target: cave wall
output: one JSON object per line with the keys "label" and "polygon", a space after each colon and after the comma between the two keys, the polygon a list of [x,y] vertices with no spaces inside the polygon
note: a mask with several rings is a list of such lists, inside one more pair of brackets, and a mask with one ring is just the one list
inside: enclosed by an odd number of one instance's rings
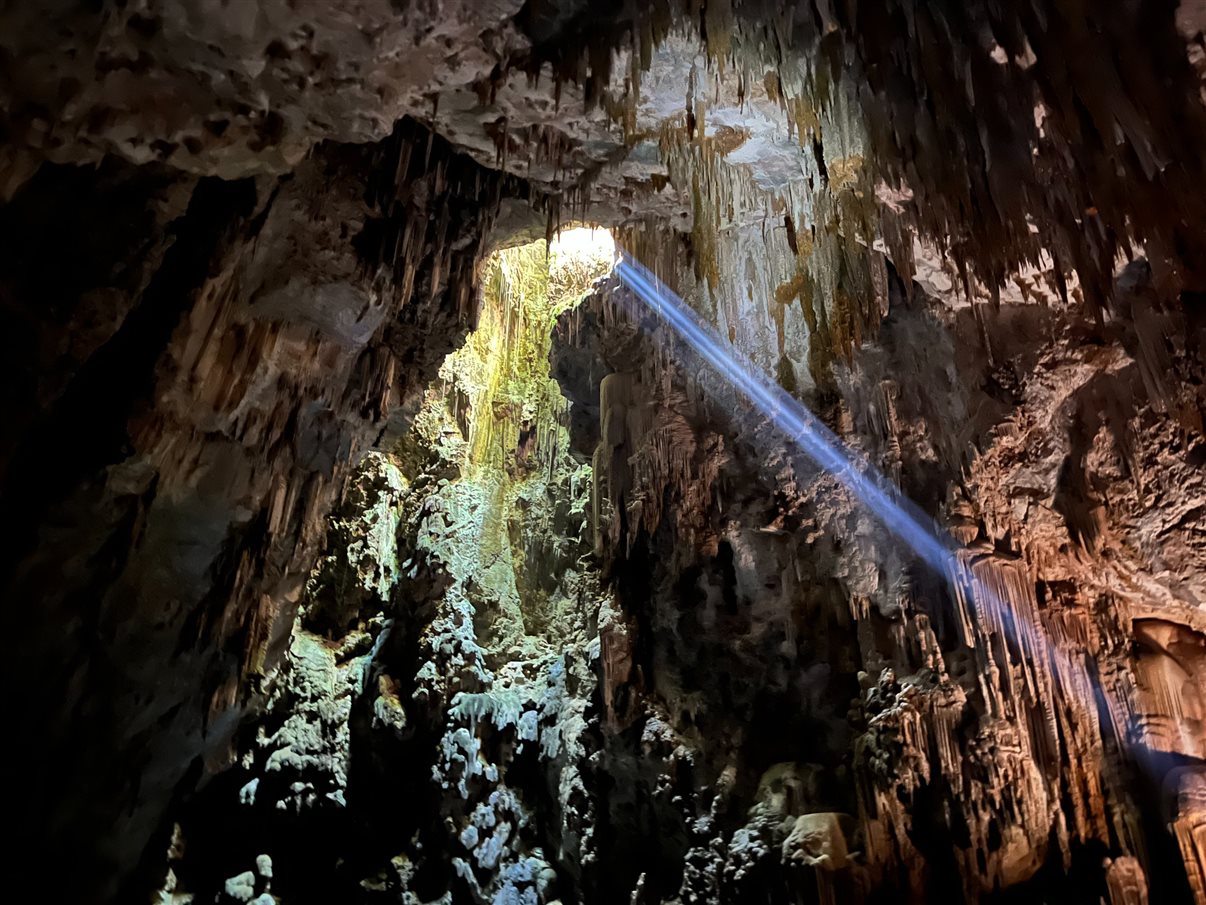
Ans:
{"label": "cave wall", "polygon": [[44,164],[4,207],[3,281],[6,387],[13,399],[3,458],[5,630],[23,641],[8,662],[19,733],[29,742],[17,803],[24,855],[47,866],[72,851],[71,893],[106,901],[146,852],[172,799],[230,762],[238,722],[289,641],[294,609],[350,470],[383,430],[389,415],[408,408],[473,318],[471,282],[497,202],[507,188],[501,180],[439,147],[430,164],[422,158],[432,139],[414,127],[404,126],[376,146],[324,145],[288,176],[224,181],[109,160],[96,169]]}
{"label": "cave wall", "polygon": [[[1118,313],[1103,336],[1080,313],[1028,299],[977,312],[976,301],[905,285],[890,263],[878,316],[833,370],[835,392],[826,416],[848,444],[945,525],[960,549],[950,575],[928,575],[860,503],[780,436],[653,313],[617,284],[596,302],[595,341],[563,354],[559,377],[580,384],[588,361],[607,360],[611,372],[568,395],[599,400],[603,430],[595,454],[599,547],[612,563],[619,615],[611,632],[601,627],[603,685],[608,699],[633,701],[626,721],[670,731],[660,775],[670,783],[689,765],[694,794],[677,797],[685,867],[660,894],[663,901],[741,901],[770,887],[814,900],[1007,901],[1003,896],[1036,895],[1051,901],[1196,901],[1203,893],[1196,843],[1198,764],[1193,659],[1200,635],[1196,518],[1156,514],[1193,511],[1199,497],[1195,330],[1185,314],[1189,299],[1160,300],[1145,260],[1121,268],[1111,298]],[[771,811],[752,792],[780,779],[796,776],[795,809]],[[677,279],[706,311],[708,290],[683,272]],[[765,297],[754,294],[740,320],[757,323]],[[731,824],[714,821],[721,800]]]}

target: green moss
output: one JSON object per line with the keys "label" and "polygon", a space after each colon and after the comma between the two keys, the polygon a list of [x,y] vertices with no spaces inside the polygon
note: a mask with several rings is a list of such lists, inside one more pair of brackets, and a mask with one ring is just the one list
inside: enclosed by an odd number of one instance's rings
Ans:
{"label": "green moss", "polygon": [[574,533],[567,497],[575,492],[584,499],[591,483],[569,453],[568,404],[548,372],[552,333],[557,317],[573,307],[611,265],[611,252],[575,245],[547,244],[544,240],[495,252],[480,275],[481,297],[479,324],[460,349],[446,359],[407,438],[407,468],[452,481],[440,494],[451,498],[458,488],[472,488],[475,501],[471,516],[478,530],[465,561],[473,564],[467,592],[481,613],[492,612],[485,647],[497,651],[515,651],[530,642],[531,636],[570,631],[575,620],[559,619],[556,614],[579,597],[565,591],[570,564],[578,559],[567,538]]}

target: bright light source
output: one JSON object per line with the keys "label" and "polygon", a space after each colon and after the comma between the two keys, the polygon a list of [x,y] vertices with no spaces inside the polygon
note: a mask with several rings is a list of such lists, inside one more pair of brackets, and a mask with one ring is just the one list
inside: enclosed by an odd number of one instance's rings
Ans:
{"label": "bright light source", "polygon": [[550,297],[560,301],[554,312],[558,314],[578,304],[595,280],[611,272],[616,261],[616,245],[610,230],[594,228],[574,228],[561,231],[549,244],[547,261]]}
{"label": "bright light source", "polygon": [[615,243],[611,232],[606,229],[591,227],[578,227],[563,230],[554,237],[549,247],[550,255],[590,259],[615,259]]}

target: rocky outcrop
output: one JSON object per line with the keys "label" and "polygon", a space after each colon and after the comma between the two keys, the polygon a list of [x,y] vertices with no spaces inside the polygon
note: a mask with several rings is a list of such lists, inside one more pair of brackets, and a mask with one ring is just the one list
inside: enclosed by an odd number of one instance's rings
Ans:
{"label": "rocky outcrop", "polygon": [[[838,373],[831,417],[851,444],[945,523],[959,549],[950,575],[930,574],[869,513],[737,397],[725,377],[699,365],[656,312],[641,308],[613,281],[557,321],[551,367],[572,406],[550,465],[547,442],[513,413],[548,419],[553,409],[491,375],[529,374],[520,318],[485,315],[474,341],[451,358],[396,459],[370,458],[336,528],[338,546],[318,571],[265,721],[240,769],[187,812],[183,835],[202,849],[179,863],[177,887],[204,892],[264,849],[277,867],[273,894],[304,902],[316,882],[330,895],[394,901],[646,902],[835,901],[1001,901],[1020,892],[1054,901],[1190,901],[1198,894],[1197,693],[1196,538],[1178,523],[1160,530],[1131,488],[1139,474],[1152,499],[1195,505],[1191,434],[1164,435],[1189,397],[1148,388],[1132,325],[1153,299],[1142,262],[1121,273],[1115,298],[1132,313],[1107,343],[1084,350],[1077,314],[1019,301],[990,316],[987,334],[970,309],[888,275],[882,319]],[[245,839],[212,855],[214,826],[254,826]],[[339,628],[320,629],[329,598],[350,604]],[[1161,452],[1159,469],[1120,452],[1123,441]],[[576,591],[578,605],[547,608],[543,586]],[[1167,337],[1182,328],[1175,312],[1153,312]],[[1165,560],[1141,550],[1156,529]],[[1173,351],[1171,367],[1193,367]]]}
{"label": "rocky outcrop", "polygon": [[[986,901],[1002,890],[1028,889],[1053,901],[1188,901],[1203,888],[1193,835],[1197,749],[1194,662],[1200,631],[1195,584],[1200,541],[1154,510],[1197,506],[1196,432],[1177,413],[1196,412],[1192,362],[1177,351],[1185,327],[1176,308],[1160,307],[1141,261],[1121,272],[1113,298],[1124,311],[1106,342],[1082,346],[1089,324],[1037,305],[1002,306],[981,332],[971,312],[892,279],[884,318],[840,369],[833,418],[853,447],[943,518],[961,547],[953,574],[936,577],[898,552],[875,520],[734,397],[724,377],[702,366],[654,312],[633,305],[622,288],[579,315],[603,338],[562,356],[558,375],[581,385],[584,361],[606,360],[612,372],[576,391],[599,400],[602,427],[595,456],[600,545],[616,578],[619,632],[601,632],[607,699],[633,701],[626,718],[668,740],[660,770],[669,779],[689,760],[694,788],[679,795],[683,861],[652,901],[742,901],[767,889],[799,888],[810,901],[854,901],[890,893],[906,901]],[[758,788],[791,775],[795,808],[767,813]],[[714,820],[722,797],[731,813],[751,815],[741,830]],[[1135,317],[1165,338],[1141,350]],[[1174,383],[1145,379],[1154,352]]]}
{"label": "rocky outcrop", "polygon": [[[29,763],[18,797],[32,857],[77,850],[73,875],[87,895],[103,899],[144,853],[174,796],[228,761],[240,716],[288,642],[293,613],[347,475],[393,414],[414,401],[472,317],[472,280],[494,207],[480,199],[513,190],[439,146],[434,160],[422,159],[431,138],[406,126],[377,147],[326,146],[288,177],[222,182],[111,161],[96,171],[47,164],[4,206],[3,295],[8,321],[5,383],[17,397],[4,443],[4,629],[23,641],[9,662],[18,724],[29,741]],[[78,260],[67,270],[57,260],[65,238]]]}
{"label": "rocky outcrop", "polygon": [[238,899],[231,886],[261,854],[273,863],[272,894],[284,900],[320,897],[413,902],[542,902],[579,888],[592,823],[582,775],[588,768],[587,713],[596,683],[594,627],[602,595],[600,574],[588,560],[590,471],[570,455],[564,426],[565,403],[547,372],[552,318],[583,291],[597,262],[560,267],[541,242],[500,253],[490,266],[480,325],[427,388],[412,427],[387,454],[371,453],[364,461],[331,524],[326,551],[309,583],[283,664],[269,682],[263,716],[242,741],[239,763],[180,814],[182,850],[173,860],[165,896]]}

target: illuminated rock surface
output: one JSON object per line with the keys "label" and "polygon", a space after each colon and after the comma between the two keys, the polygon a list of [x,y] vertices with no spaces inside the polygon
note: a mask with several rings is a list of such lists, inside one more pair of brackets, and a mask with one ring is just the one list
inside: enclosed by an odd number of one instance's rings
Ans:
{"label": "illuminated rock surface", "polygon": [[[0,9],[0,339],[5,428],[0,443],[0,578],[14,770],[14,861],[63,901],[515,903],[1206,902],[1206,448],[1203,436],[1206,136],[1201,2],[829,3],[536,0],[57,0]],[[866,466],[881,472],[957,550],[951,575],[933,575],[834,477],[809,460],[586,252],[545,244],[560,223],[602,223],[739,353],[812,408]]]}

